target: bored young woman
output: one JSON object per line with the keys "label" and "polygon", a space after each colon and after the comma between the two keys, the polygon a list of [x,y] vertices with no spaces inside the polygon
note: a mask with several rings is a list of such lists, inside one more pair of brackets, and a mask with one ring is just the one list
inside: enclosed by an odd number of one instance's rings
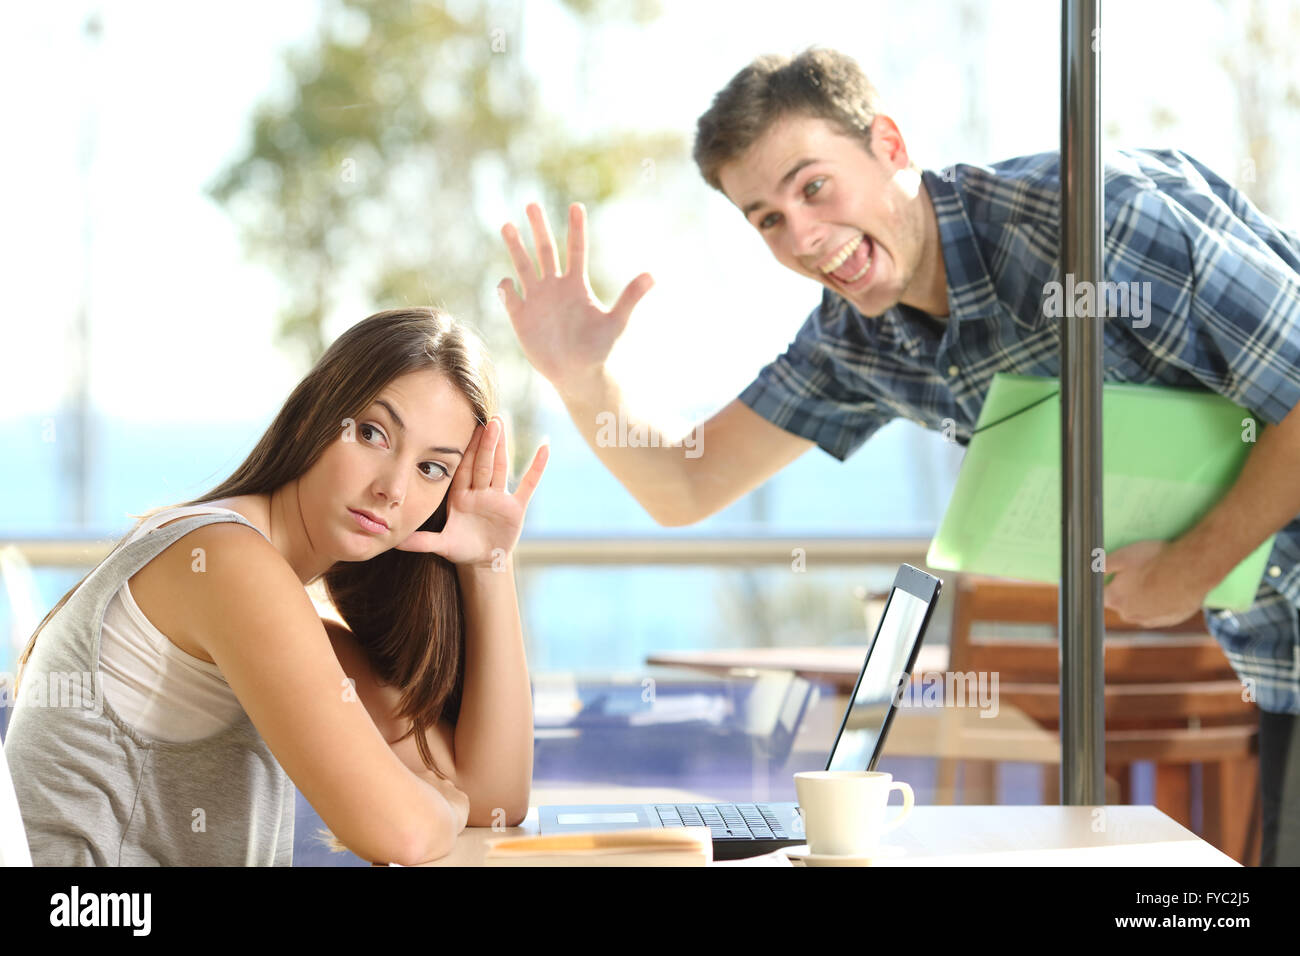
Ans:
{"label": "bored young woman", "polygon": [[[20,658],[15,705],[5,746],[33,860],[38,865],[291,865],[295,784],[342,846],[368,860],[413,864],[444,856],[465,825],[517,824],[527,811],[533,758],[532,708],[512,563],[527,505],[545,467],[547,448],[540,447],[515,493],[506,491],[507,452],[489,363],[476,338],[439,311],[423,308],[376,313],[342,334],[295,389],[249,456],[227,480],[193,501],[148,512],[99,565],[59,601],[37,629]],[[320,616],[305,588],[319,577],[344,624]],[[92,696],[67,693],[89,684]]]}

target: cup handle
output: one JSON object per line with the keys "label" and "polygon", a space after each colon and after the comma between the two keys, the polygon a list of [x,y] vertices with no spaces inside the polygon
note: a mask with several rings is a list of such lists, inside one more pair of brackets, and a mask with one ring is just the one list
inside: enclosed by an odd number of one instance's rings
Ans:
{"label": "cup handle", "polygon": [[898,781],[893,783],[890,788],[890,792],[897,789],[903,794],[904,801],[899,814],[882,828],[882,833],[892,830],[903,823],[913,809],[914,801],[913,790],[907,782]]}

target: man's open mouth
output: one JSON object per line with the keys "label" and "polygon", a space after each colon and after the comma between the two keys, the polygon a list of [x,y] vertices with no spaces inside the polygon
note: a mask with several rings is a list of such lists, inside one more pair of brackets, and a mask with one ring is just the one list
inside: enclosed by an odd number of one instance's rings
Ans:
{"label": "man's open mouth", "polygon": [[842,286],[850,286],[863,280],[869,273],[874,261],[874,243],[864,233],[844,245],[821,269],[824,275],[828,275]]}

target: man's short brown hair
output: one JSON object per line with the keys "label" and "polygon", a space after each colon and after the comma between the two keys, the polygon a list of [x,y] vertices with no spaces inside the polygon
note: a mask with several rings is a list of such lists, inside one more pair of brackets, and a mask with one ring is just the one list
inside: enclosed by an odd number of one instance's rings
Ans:
{"label": "man's short brown hair", "polygon": [[870,154],[872,122],[881,110],[880,95],[855,60],[834,50],[811,48],[796,56],[771,54],[758,57],[737,73],[715,97],[709,109],[698,120],[693,156],[705,181],[721,192],[720,168],[736,159],[758,140],[776,120],[792,113],[821,118],[831,122],[847,135],[857,137]]}

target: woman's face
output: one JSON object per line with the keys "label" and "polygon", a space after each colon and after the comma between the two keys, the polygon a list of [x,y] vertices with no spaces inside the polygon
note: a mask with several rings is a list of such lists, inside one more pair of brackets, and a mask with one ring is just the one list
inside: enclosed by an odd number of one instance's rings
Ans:
{"label": "woman's face", "polygon": [[[315,551],[343,561],[363,561],[398,545],[428,520],[441,504],[478,424],[467,398],[441,373],[428,370],[409,373],[390,382],[356,420],[340,422],[340,435],[300,480],[299,493],[308,532]],[[371,523],[358,513],[368,514],[380,523]]]}

